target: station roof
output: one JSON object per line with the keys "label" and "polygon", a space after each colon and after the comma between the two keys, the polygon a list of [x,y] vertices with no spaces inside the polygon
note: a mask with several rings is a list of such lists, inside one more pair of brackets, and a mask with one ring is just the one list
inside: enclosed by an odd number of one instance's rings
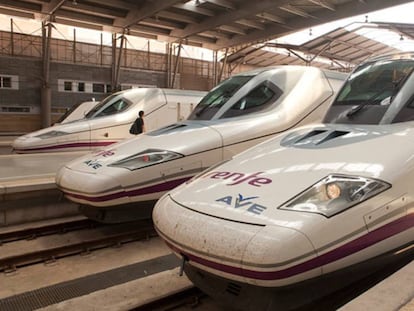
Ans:
{"label": "station roof", "polygon": [[[241,47],[274,39],[302,29],[307,28],[343,18],[410,2],[410,0],[280,0],[262,0],[258,1],[244,0],[193,0],[189,1],[169,0],[0,0],[0,13],[15,16],[22,16],[28,18],[47,20],[64,24],[113,32],[121,32],[146,38],[150,38],[168,42],[177,42],[204,47],[215,50],[232,47]],[[315,41],[311,44],[323,46],[324,42]],[[332,35],[343,35],[342,29]],[[303,49],[317,48],[311,45]]]}
{"label": "station roof", "polygon": [[402,52],[399,49],[388,44],[381,42],[380,38],[374,39],[362,34],[370,29],[375,30],[384,30],[392,32],[403,40],[414,40],[414,25],[409,24],[381,23],[356,23],[352,24],[348,27],[341,27],[306,42],[300,45],[280,44],[273,42],[267,42],[243,47],[232,52],[227,58],[226,62],[236,64],[241,63],[253,66],[270,66],[279,64],[300,65],[307,63],[319,67],[330,69],[341,69],[348,71],[366,59],[375,55]]}

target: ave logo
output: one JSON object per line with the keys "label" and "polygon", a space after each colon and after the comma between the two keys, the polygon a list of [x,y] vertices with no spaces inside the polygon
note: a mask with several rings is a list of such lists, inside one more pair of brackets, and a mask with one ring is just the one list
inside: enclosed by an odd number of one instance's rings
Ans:
{"label": "ave logo", "polygon": [[90,167],[91,167],[96,170],[97,169],[103,166],[97,161],[99,160],[88,160],[83,163]]}
{"label": "ave logo", "polygon": [[228,206],[235,208],[235,209],[244,208],[249,212],[259,215],[265,211],[268,208],[264,206],[253,202],[252,200],[259,198],[257,197],[259,196],[242,197],[244,196],[240,194],[236,197],[231,196],[227,196],[217,199],[216,202],[221,202],[227,205]]}

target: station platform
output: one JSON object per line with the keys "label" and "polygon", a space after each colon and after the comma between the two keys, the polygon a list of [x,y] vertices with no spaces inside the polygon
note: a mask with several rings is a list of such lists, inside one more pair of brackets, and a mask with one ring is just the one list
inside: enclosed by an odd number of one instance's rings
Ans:
{"label": "station platform", "polygon": [[47,187],[55,187],[55,176],[58,169],[68,162],[86,153],[84,152],[68,152],[66,153],[53,153],[31,154],[16,154],[0,155],[0,169],[1,173],[0,178],[0,194],[20,192],[20,191],[44,189]]}
{"label": "station platform", "polygon": [[79,213],[77,204],[68,201],[64,199],[61,191],[57,189],[55,182],[55,176],[57,171],[66,163],[86,153],[84,152],[68,152],[66,153],[19,154],[8,154],[0,155],[0,228],[32,221],[37,221],[55,218],[75,215]]}

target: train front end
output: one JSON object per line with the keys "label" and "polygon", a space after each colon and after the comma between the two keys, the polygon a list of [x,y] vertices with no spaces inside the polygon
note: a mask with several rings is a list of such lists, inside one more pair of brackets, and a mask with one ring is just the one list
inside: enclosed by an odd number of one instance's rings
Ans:
{"label": "train front end", "polygon": [[413,257],[414,227],[414,193],[409,183],[414,177],[414,144],[414,114],[411,107],[414,92],[413,59],[410,55],[394,55],[371,60],[357,68],[345,84],[328,112],[324,124],[304,127],[281,135],[246,151],[223,164],[206,171],[162,197],[154,208],[153,217],[157,231],[167,244],[182,260],[185,272],[194,284],[210,295],[238,309],[249,310],[266,310],[298,308],[373,272],[402,254]]}

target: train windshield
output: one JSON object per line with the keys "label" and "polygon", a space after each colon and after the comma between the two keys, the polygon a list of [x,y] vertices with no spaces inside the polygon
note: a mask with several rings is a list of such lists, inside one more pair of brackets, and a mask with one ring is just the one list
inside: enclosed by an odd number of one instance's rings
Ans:
{"label": "train windshield", "polygon": [[[414,59],[381,59],[377,61],[368,62],[362,65],[353,72],[343,86],[327,114],[325,118],[324,122],[329,123],[366,124],[378,124],[383,123],[402,122],[397,117],[398,111],[409,104],[406,100],[410,99],[399,94],[402,89],[407,89],[407,85],[413,84],[412,78],[412,74],[414,67]],[[412,111],[412,120],[414,120],[414,108]],[[390,120],[390,115],[393,115],[392,120]],[[411,89],[411,94],[414,93]]]}
{"label": "train windshield", "polygon": [[227,101],[244,85],[254,76],[235,76],[226,80],[217,86],[208,93],[200,102],[188,118],[190,120],[210,120]]}
{"label": "train windshield", "polygon": [[99,117],[111,115],[116,114],[125,110],[132,104],[125,98],[123,93],[116,93],[106,98],[98,104],[86,114],[85,118],[91,119]]}

